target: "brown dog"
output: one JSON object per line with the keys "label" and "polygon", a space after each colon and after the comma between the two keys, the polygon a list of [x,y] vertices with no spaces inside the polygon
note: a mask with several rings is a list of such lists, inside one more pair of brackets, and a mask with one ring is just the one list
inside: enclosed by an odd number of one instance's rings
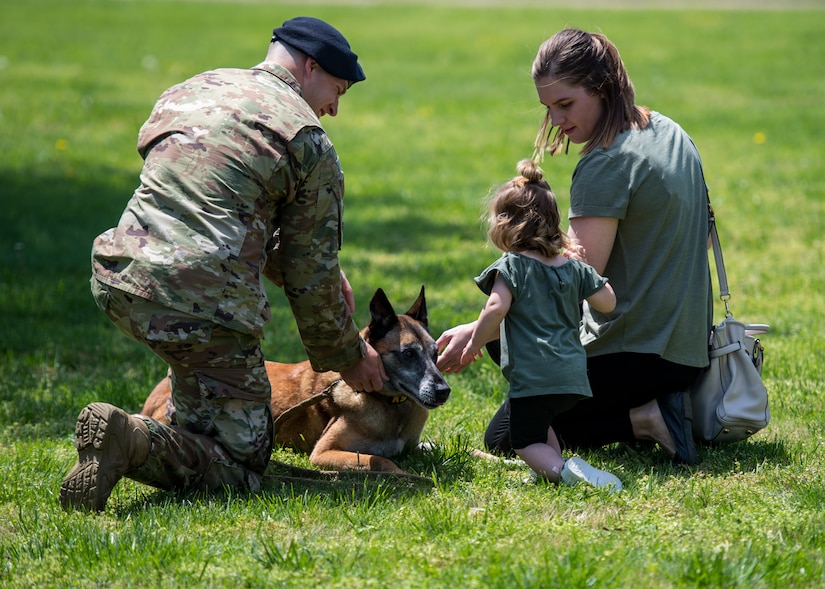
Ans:
{"label": "brown dog", "polygon": [[[435,341],[429,334],[424,289],[423,285],[418,298],[404,315],[396,315],[383,290],[378,288],[370,303],[371,323],[361,334],[380,354],[389,379],[381,392],[361,393],[352,390],[336,372],[316,373],[307,361],[297,364],[265,363],[272,389],[272,408],[276,426],[276,443],[310,453],[310,461],[318,467],[337,470],[353,469],[401,473],[405,472],[388,458],[418,446],[430,410],[445,403],[452,391],[435,364],[437,353]],[[169,415],[173,415],[170,381],[168,376],[155,387],[145,403],[141,414],[169,424]]]}

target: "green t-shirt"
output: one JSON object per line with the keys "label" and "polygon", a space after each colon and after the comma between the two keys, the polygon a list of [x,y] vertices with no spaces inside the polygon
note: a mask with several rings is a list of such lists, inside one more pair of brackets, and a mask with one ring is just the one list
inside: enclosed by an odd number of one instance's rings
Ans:
{"label": "green t-shirt", "polygon": [[512,304],[501,326],[501,369],[510,384],[510,397],[521,397],[551,394],[573,394],[592,396],[587,376],[586,355],[579,339],[580,302],[606,285],[607,280],[597,274],[592,267],[574,260],[569,260],[561,266],[548,266],[535,259],[515,253],[505,253],[475,279],[480,289],[489,295],[497,275],[501,275],[513,297]]}
{"label": "green t-shirt", "polygon": [[712,319],[712,296],[707,248],[708,230],[707,197],[699,155],[689,136],[673,120],[654,112],[646,129],[623,132],[608,149],[597,149],[581,158],[573,174],[569,217],[611,217],[619,220],[615,242],[604,272],[616,292],[617,306],[613,312],[604,315],[586,306],[580,337],[589,356],[626,352],[656,354],[669,361],[683,365],[701,367],[708,364],[707,341]]}

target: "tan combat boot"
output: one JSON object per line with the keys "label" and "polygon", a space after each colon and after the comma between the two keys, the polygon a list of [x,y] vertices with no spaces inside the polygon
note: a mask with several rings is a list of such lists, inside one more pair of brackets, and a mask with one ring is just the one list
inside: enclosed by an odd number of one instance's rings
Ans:
{"label": "tan combat boot", "polygon": [[75,431],[76,435],[75,443],[78,453],[78,461],[63,480],[59,497],[62,507],[98,511],[103,510],[114,486],[126,473],[142,465],[148,457],[151,441],[149,429],[143,420],[131,416],[117,407],[104,403],[91,403],[79,413]]}

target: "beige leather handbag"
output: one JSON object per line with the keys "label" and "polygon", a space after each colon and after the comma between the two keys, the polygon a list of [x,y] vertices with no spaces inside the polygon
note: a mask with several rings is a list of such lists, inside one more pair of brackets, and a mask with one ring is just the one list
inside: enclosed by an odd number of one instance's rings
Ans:
{"label": "beige leather handbag", "polygon": [[694,438],[699,442],[731,442],[745,439],[767,426],[770,420],[770,414],[767,390],[761,378],[764,350],[761,341],[754,336],[769,332],[769,326],[762,324],[747,325],[734,319],[729,307],[730,295],[713,211],[709,202],[710,235],[715,258],[720,290],[720,298],[725,302],[726,318],[711,329],[709,344],[710,367],[698,376],[690,391],[692,407],[692,423]]}

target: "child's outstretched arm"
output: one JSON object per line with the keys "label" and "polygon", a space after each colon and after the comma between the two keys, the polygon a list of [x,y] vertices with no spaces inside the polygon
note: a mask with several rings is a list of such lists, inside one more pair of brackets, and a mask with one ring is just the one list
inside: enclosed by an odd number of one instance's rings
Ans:
{"label": "child's outstretched arm", "polygon": [[616,307],[616,297],[611,285],[607,282],[603,287],[586,299],[589,305],[594,309],[602,313],[609,313]]}
{"label": "child's outstretched arm", "polygon": [[462,353],[460,363],[464,364],[475,360],[482,356],[481,349],[485,344],[499,337],[501,323],[508,311],[512,302],[512,294],[499,274],[496,278],[488,300],[480,314],[473,331],[472,336]]}

